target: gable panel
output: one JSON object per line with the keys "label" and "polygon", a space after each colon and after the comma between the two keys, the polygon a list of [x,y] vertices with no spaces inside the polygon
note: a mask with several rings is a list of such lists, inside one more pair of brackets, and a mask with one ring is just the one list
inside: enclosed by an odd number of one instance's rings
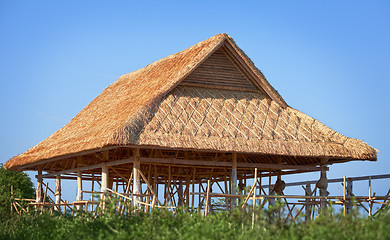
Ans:
{"label": "gable panel", "polygon": [[186,85],[190,85],[214,87],[223,87],[228,88],[249,90],[253,91],[258,90],[244,75],[226,55],[220,48],[207,59],[185,79],[183,81],[181,84]]}

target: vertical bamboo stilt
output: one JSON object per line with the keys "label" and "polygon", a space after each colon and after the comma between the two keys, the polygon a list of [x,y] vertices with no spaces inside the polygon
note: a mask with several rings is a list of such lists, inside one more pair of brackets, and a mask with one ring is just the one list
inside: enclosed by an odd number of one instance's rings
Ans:
{"label": "vertical bamboo stilt", "polygon": [[[305,211],[305,220],[306,222],[310,221],[312,208],[310,204],[311,204],[311,199],[306,199],[305,204],[306,202]],[[311,185],[308,181],[306,184],[305,193],[306,196],[311,196],[312,192],[311,191]]]}
{"label": "vertical bamboo stilt", "polygon": [[[328,184],[328,180],[326,174],[326,166],[325,164],[327,163],[328,159],[321,159],[320,164],[321,162],[321,176],[319,180],[316,185],[319,188],[320,196],[328,196],[328,194],[329,194],[327,190]],[[320,202],[320,208],[321,210],[326,208],[327,204],[327,199],[321,199]]]}
{"label": "vertical bamboo stilt", "polygon": [[43,199],[42,182],[43,182],[42,177],[42,166],[39,166],[38,169],[37,180],[36,197],[36,201],[37,203],[41,203]]}
{"label": "vertical bamboo stilt", "polygon": [[[237,153],[233,152],[235,153],[232,153],[232,165],[231,182],[232,190],[231,194],[236,195],[237,193]],[[231,201],[232,203],[231,207],[232,209],[237,207],[237,202],[234,197],[234,199]]]}
{"label": "vertical bamboo stilt", "polygon": [[372,202],[371,198],[372,194],[371,189],[371,176],[369,176],[369,216],[373,215],[372,214]]}
{"label": "vertical bamboo stilt", "polygon": [[[349,178],[348,177],[346,185],[347,195],[349,198],[352,197],[353,193],[352,195],[352,187],[353,187],[352,185],[353,183],[351,179]],[[346,210],[347,214],[350,214],[352,211],[352,202],[350,198],[347,202],[347,205]]]}
{"label": "vertical bamboo stilt", "polygon": [[200,194],[202,190],[201,189],[202,182],[201,181],[201,177],[199,177],[198,190],[199,193],[198,198],[198,205],[197,210],[198,208],[198,213],[202,212],[201,211],[201,196]]}
{"label": "vertical bamboo stilt", "polygon": [[61,174],[57,173],[56,176],[55,184],[56,182],[55,191],[55,195],[56,201],[55,199],[55,204],[58,204],[56,208],[57,208],[58,211],[61,211],[61,206],[59,205],[61,202]]}
{"label": "vertical bamboo stilt", "polygon": [[[274,191],[271,191],[274,189],[272,189],[273,187],[271,183],[272,178],[271,174],[271,170],[269,173],[269,193],[267,194],[272,195],[274,195]],[[270,212],[271,211],[273,206],[275,205],[275,200],[274,198],[270,198],[268,203],[269,207]]]}
{"label": "vertical bamboo stilt", "polygon": [[[152,187],[153,187],[152,176],[151,165],[149,165],[148,168],[148,181],[151,186]],[[147,189],[146,193],[147,193],[146,199],[146,203],[150,204],[151,203],[151,199],[150,196],[151,192],[147,186],[146,191]],[[145,207],[145,212],[148,212],[149,211],[149,207],[147,204]]]}
{"label": "vertical bamboo stilt", "polygon": [[106,198],[107,190],[109,179],[109,172],[108,167],[105,162],[103,162],[102,169],[102,176],[101,189],[102,195],[101,193],[101,198],[103,203],[102,208],[105,209],[105,202]]}
{"label": "vertical bamboo stilt", "polygon": [[206,200],[205,210],[204,215],[207,216],[210,210],[209,196],[210,192],[210,178],[207,182]]}
{"label": "vertical bamboo stilt", "polygon": [[[91,203],[93,200],[94,194],[93,196],[94,188],[94,184],[95,180],[94,173],[92,173],[92,177],[91,190],[91,195],[90,199]],[[91,204],[90,209],[91,213],[93,210],[93,203],[92,203]]]}
{"label": "vertical bamboo stilt", "polygon": [[159,183],[158,180],[157,167],[158,166],[154,165],[154,189],[156,196],[157,199],[154,199],[156,202],[158,199]]}
{"label": "vertical bamboo stilt", "polygon": [[343,179],[343,214],[345,217],[346,213],[346,176],[344,176]]}
{"label": "vertical bamboo stilt", "polygon": [[139,172],[140,170],[140,150],[141,149],[137,148],[133,150],[133,160],[134,158],[133,165],[133,194],[135,194],[135,198],[133,195],[134,201],[134,207],[136,208],[140,208],[141,206],[141,204],[137,202],[141,202],[141,198],[140,198],[139,194],[141,194],[141,185]]}
{"label": "vertical bamboo stilt", "polygon": [[[225,194],[228,194],[229,192],[227,177],[227,169],[225,168],[224,184],[225,190]],[[225,199],[226,209],[227,212],[229,209],[229,203],[230,205],[229,199],[227,196]]]}
{"label": "vertical bamboo stilt", "polygon": [[186,177],[186,199],[185,203],[187,211],[189,211],[190,201],[190,185],[191,179],[190,181],[190,176],[189,173]]}
{"label": "vertical bamboo stilt", "polygon": [[[82,174],[79,168],[77,170],[77,192],[76,201],[82,201]],[[76,207],[77,210],[79,210],[83,207],[81,205],[77,204]]]}
{"label": "vertical bamboo stilt", "polygon": [[[195,193],[195,180],[196,168],[193,168],[193,172],[192,185],[192,192]],[[194,210],[194,208],[195,196],[196,195],[192,194],[191,209],[193,212]]]}
{"label": "vertical bamboo stilt", "polygon": [[252,229],[253,229],[255,221],[255,217],[256,205],[256,196],[257,180],[257,168],[255,168],[254,179],[254,189],[253,198],[254,196],[253,200],[253,204],[252,221]]}
{"label": "vertical bamboo stilt", "polygon": [[183,184],[181,180],[179,180],[178,183],[179,187],[178,185],[178,192],[177,190],[178,196],[178,206],[182,207],[184,203],[183,187]]}

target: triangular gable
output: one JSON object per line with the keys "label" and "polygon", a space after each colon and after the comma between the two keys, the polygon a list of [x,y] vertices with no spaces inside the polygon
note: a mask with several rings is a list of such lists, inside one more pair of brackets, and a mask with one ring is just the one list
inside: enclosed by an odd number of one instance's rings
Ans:
{"label": "triangular gable", "polygon": [[[224,37],[217,47],[211,51],[193,68],[164,95],[169,94],[177,85],[187,85],[209,87],[213,87],[230,88],[238,90],[245,90],[260,91],[283,108],[286,108],[288,105],[275,89],[271,86],[259,69],[255,66],[248,56],[238,47],[230,36],[226,34],[222,34]],[[228,70],[225,72],[220,70]]]}
{"label": "triangular gable", "polygon": [[229,58],[222,49],[219,49],[210,56],[197,68],[186,78],[182,81],[180,85],[186,85],[204,87],[218,88],[236,90],[250,91],[254,91],[259,90],[238,68]]}

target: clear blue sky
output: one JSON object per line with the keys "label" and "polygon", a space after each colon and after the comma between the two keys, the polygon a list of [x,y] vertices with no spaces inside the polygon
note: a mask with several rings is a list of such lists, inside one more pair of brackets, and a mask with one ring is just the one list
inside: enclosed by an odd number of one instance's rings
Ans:
{"label": "clear blue sky", "polygon": [[[65,1],[0,1],[0,78],[1,82],[0,155],[1,163],[35,145],[66,124],[105,88],[122,75],[142,67],[154,61],[186,48],[219,33],[227,32],[246,53],[285,99],[289,105],[319,120],[333,129],[349,137],[361,139],[380,151],[377,162],[357,162],[331,166],[329,177],[355,176],[390,173],[390,149],[389,132],[390,109],[389,105],[390,85],[390,1],[384,1],[225,1]],[[382,190],[389,187],[382,182]]]}

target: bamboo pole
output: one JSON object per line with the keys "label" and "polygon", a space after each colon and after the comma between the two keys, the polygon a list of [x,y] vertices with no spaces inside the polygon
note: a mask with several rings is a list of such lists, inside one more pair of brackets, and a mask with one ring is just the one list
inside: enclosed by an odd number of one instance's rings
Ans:
{"label": "bamboo pole", "polygon": [[[227,175],[227,169],[225,168],[224,184],[225,186],[224,185],[225,189],[225,194],[229,193],[228,182],[227,177],[228,173]],[[226,197],[225,199],[226,211],[230,210],[229,209],[229,204],[230,206],[229,200],[230,199]]]}
{"label": "bamboo pole", "polygon": [[[192,186],[192,192],[195,192],[195,179],[196,169],[194,166],[193,171]],[[195,195],[192,195],[191,208],[193,212],[194,208]]]}
{"label": "bamboo pole", "polygon": [[204,213],[206,217],[209,211],[210,206],[209,206],[210,204],[209,203],[210,187],[210,180],[207,181],[207,185],[206,200],[205,213]]}
{"label": "bamboo pole", "polygon": [[139,172],[140,170],[140,150],[141,149],[137,148],[133,150],[133,194],[136,194],[133,202],[134,204],[132,205],[136,208],[140,208],[142,206],[137,202],[141,202],[141,197],[138,196],[138,194],[141,194],[141,185]]}
{"label": "bamboo pole", "polygon": [[38,203],[42,202],[42,166],[38,166],[37,182],[36,195],[36,202]]}
{"label": "bamboo pole", "polygon": [[106,195],[107,191],[108,185],[109,172],[108,167],[105,162],[104,162],[102,166],[102,176],[101,189],[102,195],[101,193],[101,198],[103,205],[102,204],[103,211],[105,208]]}
{"label": "bamboo pole", "polygon": [[[347,194],[345,194],[349,197],[353,196],[352,195],[352,190],[353,184],[352,186],[352,181],[349,177],[347,180],[346,186]],[[351,200],[347,200],[347,205],[346,210],[347,214],[350,214],[352,211],[352,202]]]}
{"label": "bamboo pole", "polygon": [[[58,204],[62,203],[61,202],[61,174],[59,173],[56,174],[56,179],[55,184],[56,182],[55,191],[55,196],[56,198],[55,203]],[[61,206],[59,205],[57,207],[58,212],[59,211],[61,211]]]}
{"label": "bamboo pole", "polygon": [[[90,200],[92,203],[93,199],[94,185],[95,179],[94,181],[95,176],[94,178],[94,173],[92,173],[92,177],[91,190],[92,193],[89,195],[91,195]],[[92,213],[93,209],[93,204],[91,204],[90,210]]]}
{"label": "bamboo pole", "polygon": [[372,209],[371,194],[372,194],[371,189],[371,175],[369,178],[369,216],[373,215],[372,214]]}
{"label": "bamboo pole", "polygon": [[[311,206],[309,203],[311,200],[312,199],[306,199],[305,202],[306,202],[305,211],[305,221],[308,222],[310,220],[311,216],[312,207]],[[305,192],[306,197],[307,196],[310,196],[314,193],[311,190],[311,185],[308,181],[306,184],[306,188],[304,188]]]}
{"label": "bamboo pole", "polygon": [[345,217],[346,213],[346,176],[344,176],[343,179],[343,214]]}
{"label": "bamboo pole", "polygon": [[252,230],[254,227],[255,219],[256,203],[256,194],[257,178],[257,168],[255,168],[254,179],[254,197],[252,205],[253,204],[252,220]]}
{"label": "bamboo pole", "polygon": [[[82,201],[82,174],[79,168],[77,170],[77,192],[76,201]],[[76,205],[76,209],[79,210],[83,207],[80,205]]]}
{"label": "bamboo pole", "polygon": [[189,173],[186,177],[186,188],[185,197],[186,195],[185,204],[188,212],[190,204],[190,198],[189,196],[191,195],[189,195],[190,191],[190,185],[191,179],[190,181],[190,176]]}
{"label": "bamboo pole", "polygon": [[[232,190],[231,194],[235,195],[236,193],[237,195],[237,153],[233,152],[232,155],[232,165],[231,182]],[[237,201],[234,199],[231,206],[232,209],[237,207]]]}

